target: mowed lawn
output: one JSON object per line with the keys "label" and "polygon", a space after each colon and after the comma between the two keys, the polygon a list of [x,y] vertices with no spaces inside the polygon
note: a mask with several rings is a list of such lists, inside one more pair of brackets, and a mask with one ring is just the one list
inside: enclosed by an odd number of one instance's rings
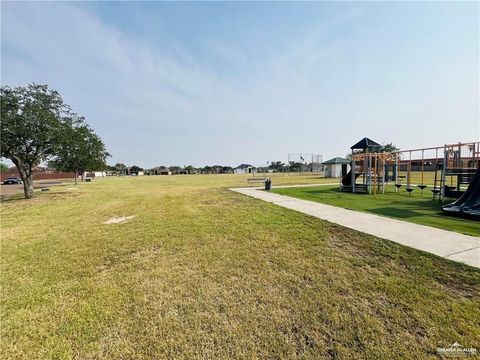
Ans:
{"label": "mowed lawn", "polygon": [[388,186],[384,195],[380,193],[375,196],[367,194],[354,194],[339,191],[339,186],[318,186],[320,187],[286,188],[273,189],[273,192],[306,200],[314,201],[353,210],[365,212],[438,228],[474,236],[480,236],[480,222],[472,219],[467,219],[448,215],[441,210],[442,205],[455,201],[455,199],[447,199],[442,203],[437,200],[433,201],[430,189],[425,189],[422,197],[421,190],[417,188],[409,195],[403,186],[397,194],[394,186]]}
{"label": "mowed lawn", "polygon": [[[71,191],[43,193],[33,201],[11,201],[1,204],[1,359],[298,359],[419,359],[436,358],[436,349],[457,342],[467,347],[480,347],[480,270],[357,232],[229,191],[228,186],[245,186],[245,175],[205,175],[197,176],[108,178],[81,185]],[[274,178],[274,184],[320,182],[314,177],[283,176]],[[137,216],[125,224],[101,224],[112,216]]]}

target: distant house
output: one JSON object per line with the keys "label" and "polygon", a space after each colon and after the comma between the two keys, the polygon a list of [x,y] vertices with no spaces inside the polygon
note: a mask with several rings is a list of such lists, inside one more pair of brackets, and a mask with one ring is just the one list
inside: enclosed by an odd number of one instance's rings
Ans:
{"label": "distant house", "polygon": [[172,175],[172,172],[167,168],[162,168],[158,170],[158,174],[161,175]]}
{"label": "distant house", "polygon": [[152,175],[172,175],[172,172],[167,167],[163,166],[157,166],[145,172],[145,174]]}
{"label": "distant house", "polygon": [[126,171],[126,175],[134,175],[139,176],[144,175],[144,169],[139,167],[135,165],[134,166],[128,167]]}
{"label": "distant house", "polygon": [[322,163],[322,164],[325,168],[325,177],[330,178],[336,178],[340,177],[348,172],[348,167],[349,169],[350,162],[348,159],[337,157],[334,158],[329,160]]}
{"label": "distant house", "polygon": [[249,164],[241,164],[234,169],[234,173],[239,174],[252,174],[256,173],[256,168]]}

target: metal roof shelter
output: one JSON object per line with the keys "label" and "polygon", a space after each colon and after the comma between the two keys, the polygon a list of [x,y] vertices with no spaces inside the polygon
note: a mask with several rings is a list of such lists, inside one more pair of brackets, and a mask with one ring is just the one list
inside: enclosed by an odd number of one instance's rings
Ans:
{"label": "metal roof shelter", "polygon": [[250,168],[253,166],[249,164],[242,164],[244,163],[241,164],[234,169],[243,169]]}
{"label": "metal roof shelter", "polygon": [[376,142],[366,137],[361,140],[351,147],[351,150],[376,150],[381,148],[382,146]]}
{"label": "metal roof shelter", "polygon": [[322,165],[337,164],[350,164],[351,162],[350,160],[338,157],[336,157],[322,163]]}

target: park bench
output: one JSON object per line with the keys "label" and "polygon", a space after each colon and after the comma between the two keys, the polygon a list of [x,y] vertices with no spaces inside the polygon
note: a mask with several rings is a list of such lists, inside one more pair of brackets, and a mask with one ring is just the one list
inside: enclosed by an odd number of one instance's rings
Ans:
{"label": "park bench", "polygon": [[270,190],[271,188],[271,179],[266,177],[264,178],[248,178],[247,181],[249,184],[262,183],[265,185],[265,190]]}
{"label": "park bench", "polygon": [[248,177],[247,182],[251,184],[252,183],[263,183],[268,179],[266,178],[249,178]]}

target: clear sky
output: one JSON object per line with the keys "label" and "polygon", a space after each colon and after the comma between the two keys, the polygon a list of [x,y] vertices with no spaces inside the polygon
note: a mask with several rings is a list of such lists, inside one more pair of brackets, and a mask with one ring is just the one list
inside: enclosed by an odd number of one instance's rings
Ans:
{"label": "clear sky", "polygon": [[1,2],[1,83],[15,86],[34,82],[47,84],[61,93],[65,101],[82,114],[103,139],[113,156],[108,163],[120,162],[148,167],[163,165],[263,164],[272,160],[286,161],[288,153],[311,152],[324,154],[324,159],[345,155],[356,141],[367,136],[380,143],[392,142],[404,148],[440,145],[453,142],[478,140],[480,136],[479,73],[480,11],[478,2],[305,2],[183,3],[165,2]]}

